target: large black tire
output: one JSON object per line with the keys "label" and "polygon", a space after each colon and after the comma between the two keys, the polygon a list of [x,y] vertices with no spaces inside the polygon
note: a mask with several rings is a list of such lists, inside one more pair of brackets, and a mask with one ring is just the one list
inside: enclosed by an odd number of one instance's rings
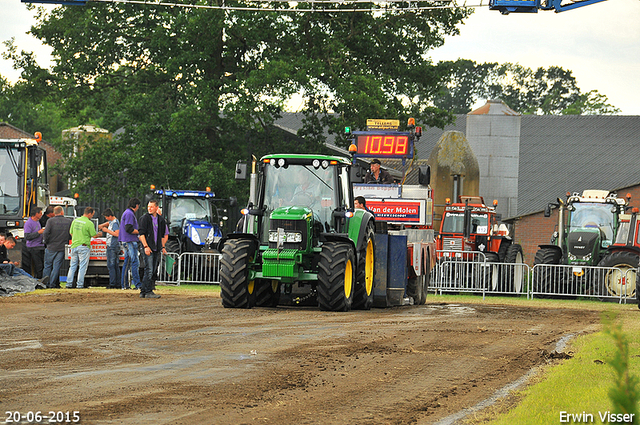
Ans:
{"label": "large black tire", "polygon": [[[541,297],[547,297],[552,293],[557,293],[557,289],[563,284],[564,275],[558,271],[554,270],[546,270],[534,274],[534,291],[542,293]],[[534,260],[534,267],[539,264],[542,265],[559,265],[562,259],[562,254],[559,250],[551,248],[540,248],[536,253]]]}
{"label": "large black tire", "polygon": [[254,282],[248,280],[249,269],[249,265],[253,260],[255,252],[254,244],[251,241],[239,239],[232,239],[226,242],[222,250],[222,256],[220,262],[220,283],[222,303],[225,308],[253,308],[255,301]]}
{"label": "large black tire", "polygon": [[168,253],[172,253],[181,254],[181,248],[180,243],[177,239],[173,238],[169,238],[167,241],[165,246]]}
{"label": "large black tire", "polygon": [[349,243],[335,242],[327,242],[322,246],[322,250],[320,254],[317,291],[319,309],[327,311],[349,311],[352,306],[356,276],[355,275],[355,256],[353,248]]}
{"label": "large black tire", "polygon": [[280,296],[280,282],[277,280],[268,280],[257,280],[255,283],[255,302],[256,306],[263,307],[275,307],[279,304]]}
{"label": "large black tire", "polygon": [[423,274],[422,279],[423,277],[423,288],[422,295],[420,299],[419,305],[424,305],[426,302],[428,290],[430,284],[431,276],[431,261],[430,256],[428,251],[425,251],[425,260]]}
{"label": "large black tire", "polygon": [[636,298],[637,291],[635,270],[637,270],[640,258],[637,254],[624,251],[614,252],[605,256],[597,266],[604,267],[615,267],[621,271],[611,270],[604,273],[601,289],[599,293],[603,298],[614,297],[618,300],[622,295],[622,298],[631,299]]}
{"label": "large black tire", "polygon": [[412,297],[415,305],[424,305],[426,301],[428,289],[430,282],[430,259],[428,254],[425,250],[425,258],[423,268],[423,274],[412,278],[408,279],[406,291],[407,296]]}
{"label": "large black tire", "polygon": [[372,225],[367,227],[363,247],[359,253],[358,263],[357,276],[353,299],[352,308],[357,309],[369,310],[373,304],[374,296],[374,282],[375,260],[375,246],[374,227]]}
{"label": "large black tire", "polygon": [[[513,266],[506,270],[507,274],[507,279],[504,280],[505,289],[516,294],[521,294],[524,284],[524,266]],[[511,244],[507,249],[504,262],[508,264],[524,264],[523,255],[523,251],[521,245],[517,244]]]}
{"label": "large black tire", "polygon": [[501,291],[502,289],[500,286],[500,270],[499,265],[494,263],[499,263],[499,257],[497,253],[489,252],[485,253],[485,257],[486,263],[484,273],[484,282],[485,288],[489,291]]}

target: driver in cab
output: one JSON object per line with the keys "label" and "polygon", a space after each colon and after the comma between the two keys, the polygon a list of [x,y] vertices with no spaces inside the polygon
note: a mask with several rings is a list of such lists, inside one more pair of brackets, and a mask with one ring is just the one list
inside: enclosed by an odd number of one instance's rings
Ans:
{"label": "driver in cab", "polygon": [[310,173],[305,170],[301,170],[298,174],[297,180],[298,184],[294,191],[292,199],[292,203],[295,205],[302,205],[310,207],[317,202],[317,191],[316,186],[312,185]]}
{"label": "driver in cab", "polygon": [[393,179],[389,173],[381,168],[381,164],[380,160],[376,158],[371,161],[370,167],[370,171],[366,174],[364,182],[368,184],[392,184],[394,183]]}

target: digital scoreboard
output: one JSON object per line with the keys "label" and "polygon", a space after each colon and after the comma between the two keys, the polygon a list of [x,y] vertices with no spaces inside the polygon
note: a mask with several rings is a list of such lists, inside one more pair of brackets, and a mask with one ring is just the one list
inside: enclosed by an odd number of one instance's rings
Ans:
{"label": "digital scoreboard", "polygon": [[413,158],[413,139],[409,132],[377,133],[365,132],[358,134],[360,132],[353,132],[356,137],[357,155],[365,157],[398,158]]}

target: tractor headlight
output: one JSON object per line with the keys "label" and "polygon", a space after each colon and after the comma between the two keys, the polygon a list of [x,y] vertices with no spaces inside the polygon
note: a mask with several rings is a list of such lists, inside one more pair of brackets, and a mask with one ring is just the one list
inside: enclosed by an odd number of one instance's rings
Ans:
{"label": "tractor headlight", "polygon": [[[287,243],[298,243],[302,242],[302,233],[296,232],[285,232],[282,242]],[[278,231],[269,231],[269,242],[278,243]]]}
{"label": "tractor headlight", "polygon": [[197,231],[194,227],[191,227],[189,231],[191,240],[197,245],[201,245],[202,243],[199,235]]}

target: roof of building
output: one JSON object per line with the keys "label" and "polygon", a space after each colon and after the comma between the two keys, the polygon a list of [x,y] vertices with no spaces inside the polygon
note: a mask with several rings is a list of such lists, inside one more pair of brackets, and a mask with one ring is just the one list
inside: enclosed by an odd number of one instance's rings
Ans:
{"label": "roof of building", "polygon": [[0,122],[0,138],[7,139],[13,139],[32,138],[35,136],[26,132],[10,124],[4,122]]}
{"label": "roof of building", "polygon": [[518,215],[524,215],[544,209],[547,203],[569,192],[581,192],[587,189],[612,190],[636,185],[640,183],[640,116],[578,116],[538,116],[526,115],[522,117],[520,147],[518,197]]}

